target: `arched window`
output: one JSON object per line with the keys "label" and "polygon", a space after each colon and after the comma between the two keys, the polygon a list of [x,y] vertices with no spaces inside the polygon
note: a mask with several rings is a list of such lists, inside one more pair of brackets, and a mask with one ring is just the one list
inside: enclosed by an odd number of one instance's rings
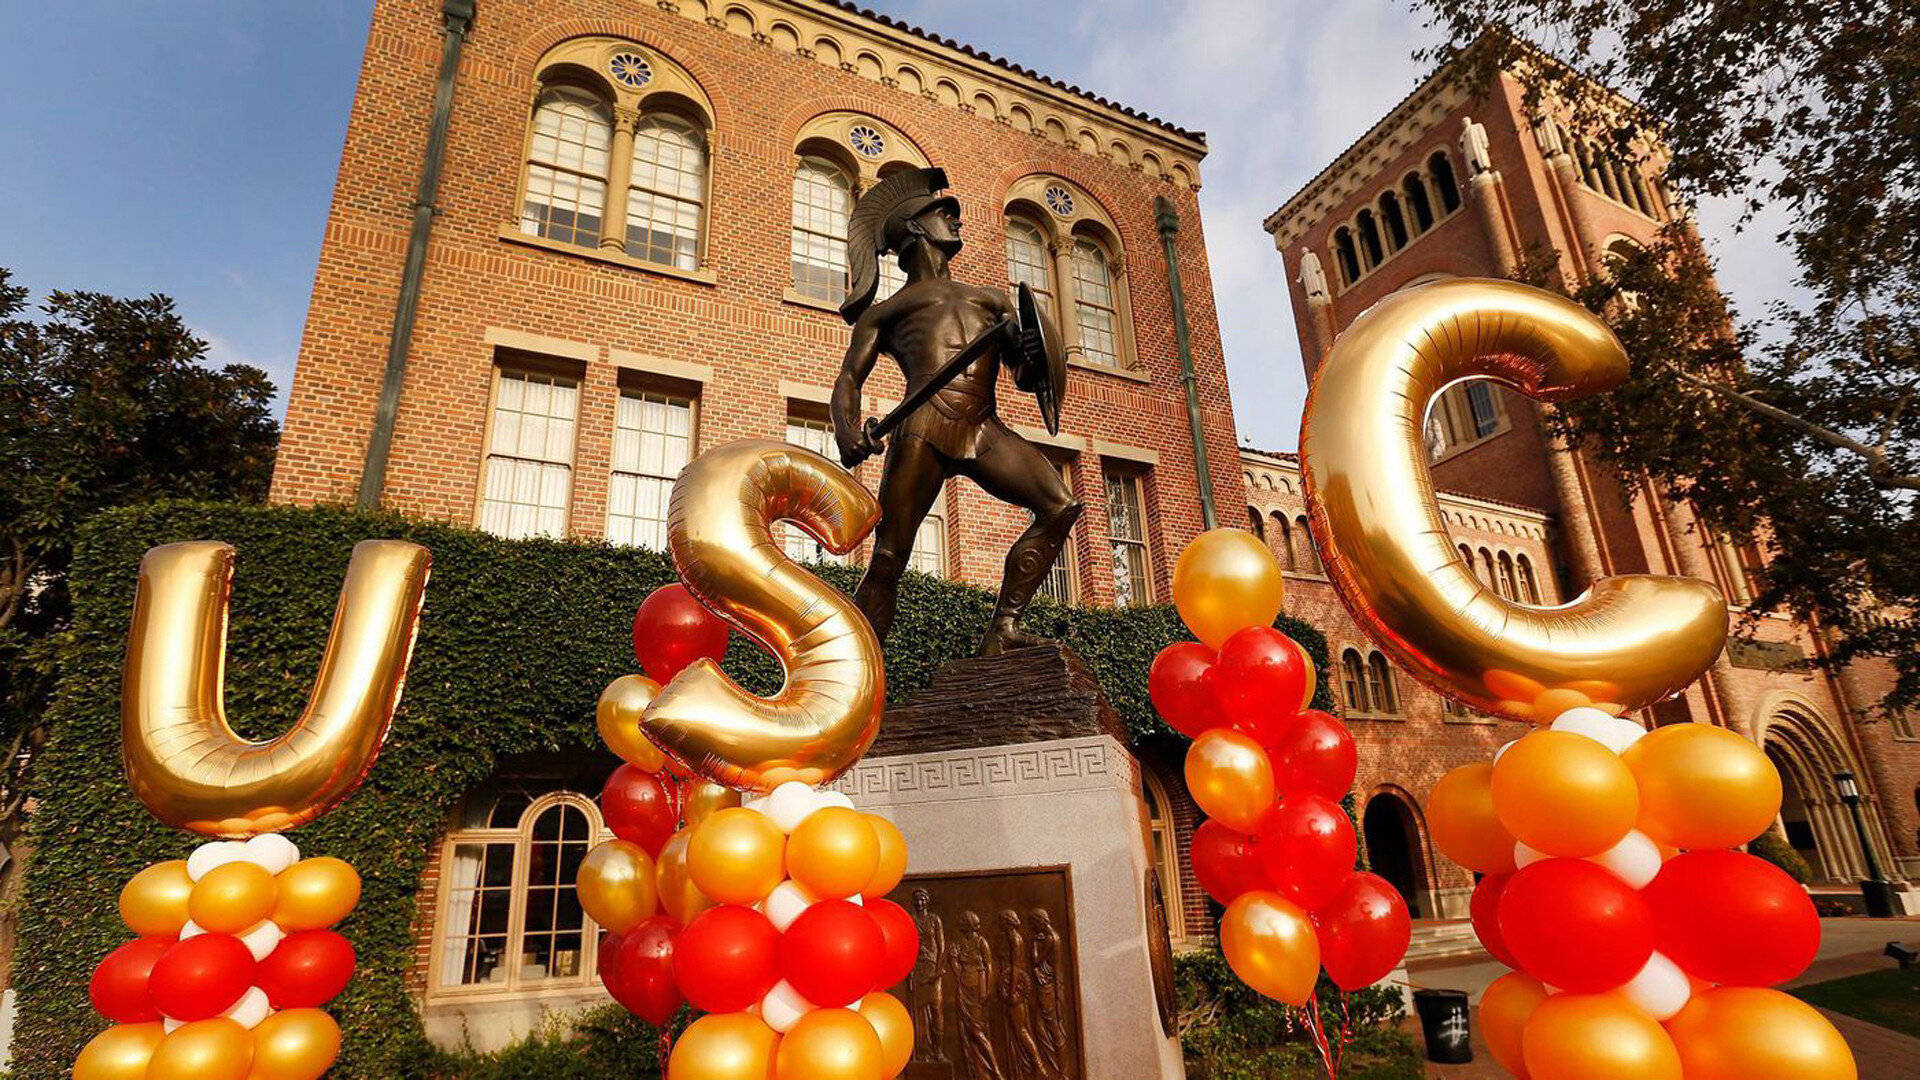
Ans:
{"label": "arched window", "polygon": [[1370,705],[1367,690],[1367,677],[1364,663],[1356,650],[1348,649],[1342,652],[1343,687],[1349,710],[1358,713],[1367,713],[1373,711]]}
{"label": "arched window", "polygon": [[1541,595],[1531,562],[1527,555],[1521,553],[1516,560],[1521,600],[1531,604],[1541,604]]}
{"label": "arched window", "polygon": [[1472,549],[1467,544],[1458,544],[1458,550],[1467,569],[1478,579],[1478,574]]}
{"label": "arched window", "polygon": [[1090,363],[1111,367],[1119,366],[1116,302],[1108,254],[1098,243],[1086,238],[1076,238],[1072,249],[1075,319],[1084,359]]}
{"label": "arched window", "polygon": [[1409,235],[1397,196],[1391,190],[1382,193],[1378,200],[1381,221],[1384,226],[1384,237],[1390,251],[1397,251],[1408,243]]}
{"label": "arched window", "polygon": [[1297,564],[1293,547],[1293,533],[1288,519],[1282,514],[1276,511],[1270,515],[1273,526],[1272,536],[1276,537],[1278,550],[1277,555],[1284,570],[1294,570]]}
{"label": "arched window", "polygon": [[1380,236],[1373,212],[1368,208],[1358,214],[1356,220],[1364,266],[1370,270],[1377,266],[1384,258]]}
{"label": "arched window", "polygon": [[1579,141],[1574,144],[1575,160],[1579,170],[1582,184],[1596,191],[1601,191],[1601,186],[1595,173],[1593,159],[1588,147],[1584,141]]}
{"label": "arched window", "polygon": [[1642,170],[1637,167],[1629,167],[1629,175],[1636,206],[1642,213],[1651,218],[1658,218],[1658,210]]}
{"label": "arched window", "polygon": [[1181,942],[1187,937],[1181,891],[1181,862],[1172,805],[1165,788],[1153,769],[1141,768],[1142,789],[1147,805],[1152,844],[1162,902],[1167,916],[1169,936],[1172,942]]}
{"label": "arched window", "polygon": [[1255,507],[1247,506],[1248,528],[1258,538],[1265,542],[1266,536],[1263,516]]}
{"label": "arched window", "polygon": [[1357,250],[1352,232],[1348,227],[1342,226],[1334,231],[1334,248],[1341,273],[1343,285],[1351,285],[1360,278],[1361,270]]}
{"label": "arched window", "polygon": [[1295,535],[1300,546],[1300,557],[1297,561],[1298,565],[1308,573],[1319,574],[1324,571],[1317,550],[1313,545],[1306,515],[1301,515],[1296,518]]}
{"label": "arched window", "polygon": [[568,86],[555,86],[542,93],[535,109],[521,216],[522,232],[567,243],[594,246],[600,242],[606,197],[606,186],[612,130],[608,105],[590,93]]}
{"label": "arched window", "polygon": [[793,289],[802,295],[835,304],[844,298],[847,287],[846,233],[853,197],[853,182],[850,176],[830,159],[807,155],[798,161],[793,182],[791,258]]}
{"label": "arched window", "polygon": [[1496,590],[1503,598],[1514,600],[1520,598],[1516,582],[1513,561],[1509,554],[1503,551],[1497,556],[1497,569]]}
{"label": "arched window", "polygon": [[625,222],[625,251],[632,257],[685,269],[698,267],[706,171],[705,134],[697,125],[675,115],[655,113],[644,116],[635,130],[631,176]]}
{"label": "arched window", "polygon": [[1460,205],[1461,200],[1450,158],[1445,151],[1437,151],[1427,160],[1428,169],[1437,191],[1443,214],[1450,213]]}
{"label": "arched window", "polygon": [[1406,174],[1401,185],[1406,204],[1411,213],[1413,230],[1414,235],[1422,233],[1432,226],[1434,217],[1425,182],[1417,170]]}
{"label": "arched window", "polygon": [[1498,592],[1498,580],[1493,555],[1486,547],[1480,547],[1479,553],[1483,574],[1483,579],[1488,586]]}
{"label": "arched window", "polygon": [[1378,650],[1369,654],[1367,663],[1368,693],[1376,712],[1391,715],[1400,713],[1394,675],[1386,659]]}
{"label": "arched window", "polygon": [[1005,241],[1010,293],[1022,282],[1031,289],[1041,310],[1051,316],[1054,312],[1055,287],[1045,236],[1037,226],[1017,216],[1009,216],[1005,222]]}

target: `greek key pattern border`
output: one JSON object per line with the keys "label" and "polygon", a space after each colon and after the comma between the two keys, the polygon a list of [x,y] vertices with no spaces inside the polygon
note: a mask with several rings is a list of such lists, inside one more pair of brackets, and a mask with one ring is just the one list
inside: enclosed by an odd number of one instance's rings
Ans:
{"label": "greek key pattern border", "polygon": [[963,800],[1126,787],[1132,783],[1134,763],[1125,749],[1109,736],[1087,737],[988,748],[892,756],[862,761],[831,786],[858,801],[871,800],[888,804]]}

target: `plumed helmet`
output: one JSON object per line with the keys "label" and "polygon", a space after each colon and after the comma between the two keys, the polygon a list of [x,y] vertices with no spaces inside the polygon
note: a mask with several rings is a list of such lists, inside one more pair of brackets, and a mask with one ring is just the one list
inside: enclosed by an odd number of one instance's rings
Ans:
{"label": "plumed helmet", "polygon": [[848,226],[847,255],[850,276],[848,293],[839,310],[848,323],[854,323],[871,304],[878,285],[878,259],[887,253],[900,251],[915,237],[909,226],[915,218],[936,205],[947,205],[958,213],[958,202],[953,197],[938,194],[949,185],[945,172],[938,167],[901,170],[879,181],[861,195],[851,213]]}

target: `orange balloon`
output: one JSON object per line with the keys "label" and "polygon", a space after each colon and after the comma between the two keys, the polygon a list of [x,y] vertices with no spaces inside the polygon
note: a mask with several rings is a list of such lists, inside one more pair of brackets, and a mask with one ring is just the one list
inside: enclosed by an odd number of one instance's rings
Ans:
{"label": "orange balloon", "polygon": [[1585,693],[1577,689],[1557,687],[1541,691],[1532,701],[1532,722],[1541,727],[1548,726],[1562,714],[1574,708],[1590,706],[1593,700]]}
{"label": "orange balloon", "polygon": [[596,707],[596,723],[601,738],[617,756],[645,772],[657,773],[666,765],[665,754],[647,738],[640,726],[640,719],[660,690],[659,684],[641,674],[621,676],[611,682],[601,694]]}
{"label": "orange balloon", "polygon": [[837,806],[820,809],[806,816],[787,838],[787,875],[819,899],[840,899],[859,893],[873,878],[879,867],[880,842],[867,815],[852,809]]}
{"label": "orange balloon", "polygon": [[1708,724],[1689,722],[1655,728],[1621,754],[1639,788],[1640,806],[1638,827],[1656,842],[1686,849],[1731,847],[1750,841],[1768,829],[1780,811],[1783,784],[1775,767],[1755,743],[1729,730]]}
{"label": "orange balloon", "polygon": [[699,779],[687,786],[683,802],[683,816],[687,827],[697,827],[713,814],[722,809],[741,806],[742,800],[741,792],[709,780]]}
{"label": "orange balloon", "polygon": [[1498,1063],[1521,1080],[1530,1080],[1522,1055],[1522,1035],[1526,1022],[1548,995],[1541,981],[1516,970],[1496,979],[1484,992],[1479,1007],[1481,1029],[1490,1051]]}
{"label": "orange balloon", "polygon": [[886,1080],[884,1048],[874,1026],[858,1013],[842,1008],[822,1008],[806,1013],[781,1037],[777,1052],[775,1074],[781,1080]]}
{"label": "orange balloon", "polygon": [[874,874],[860,890],[862,896],[868,898],[882,897],[898,886],[907,868],[908,854],[906,843],[899,829],[889,820],[876,814],[868,813],[865,818],[874,830],[879,849],[879,858]]}
{"label": "orange balloon", "polygon": [[1829,1021],[1813,1008],[1786,993],[1770,989],[1728,986],[1698,993],[1665,1025],[1676,1046],[1688,1080],[1857,1080],[1857,1067],[1847,1043]]}
{"label": "orange balloon", "polygon": [[716,902],[750,905],[764,898],[785,876],[784,858],[787,838],[770,818],[757,811],[739,807],[719,810],[692,831],[687,851],[687,867],[693,884]]}
{"label": "orange balloon", "polygon": [[1589,994],[1561,993],[1540,1002],[1526,1022],[1522,1037],[1523,1056],[1530,1080],[1612,1080],[1626,1077],[1635,1080],[1682,1080],[1681,1060],[1673,1042],[1657,1021],[1617,993]]}
{"label": "orange balloon", "polygon": [[1534,731],[1510,746],[1493,767],[1491,786],[1493,802],[1501,823],[1516,840],[1550,856],[1582,858],[1598,854],[1613,846],[1633,828],[1640,808],[1634,777],[1616,753],[1592,739],[1569,732]]}
{"label": "orange balloon", "polygon": [[184,1024],[162,1039],[149,1064],[145,1080],[247,1080],[254,1051],[254,1036],[235,1020],[223,1016]]}
{"label": "orange balloon", "polygon": [[316,1008],[296,1008],[273,1013],[253,1029],[254,1049],[253,1066],[247,1080],[319,1080],[339,1055],[342,1036],[337,1023],[325,1012]]}
{"label": "orange balloon", "polygon": [[271,917],[276,924],[289,933],[302,930],[329,928],[349,914],[357,903],[361,893],[361,879],[352,866],[337,858],[324,856],[301,860],[278,875],[278,903]]}
{"label": "orange balloon", "polygon": [[858,1012],[873,1028],[880,1041],[882,1052],[882,1076],[897,1077],[905,1068],[913,1052],[915,1039],[913,1021],[907,1009],[898,999],[887,993],[876,991],[865,996],[858,1004]]}
{"label": "orange balloon", "polygon": [[1312,993],[1320,966],[1320,950],[1316,934],[1306,912],[1276,892],[1255,889],[1236,898],[1223,915],[1220,926],[1222,951],[1237,976],[1255,991],[1286,1004],[1302,1005]]}
{"label": "orange balloon", "polygon": [[1217,650],[1229,635],[1248,626],[1270,626],[1281,609],[1284,587],[1280,565],[1266,544],[1246,529],[1218,528],[1199,534],[1180,555],[1174,571],[1172,585],[1175,606],[1184,623],[1200,641]]}
{"label": "orange balloon", "polygon": [[654,914],[657,906],[657,872],[654,862],[642,846],[615,838],[595,846],[582,861],[577,874],[577,893],[584,911],[600,926],[615,934],[623,934]]}
{"label": "orange balloon", "polygon": [[119,1025],[108,1028],[89,1041],[76,1059],[72,1072],[72,1080],[145,1080],[151,1060],[165,1035],[162,1023],[157,1022]]}
{"label": "orange balloon", "polygon": [[234,862],[221,865],[203,875],[192,887],[187,910],[194,924],[210,932],[236,934],[250,929],[274,913],[278,896],[278,888],[274,876],[257,864],[250,862]]}
{"label": "orange balloon", "polygon": [[1455,768],[1442,777],[1431,789],[1426,804],[1426,813],[1433,841],[1445,855],[1466,868],[1488,874],[1510,873],[1514,871],[1514,837],[1504,826],[1495,810],[1492,794],[1493,764],[1476,763]]}
{"label": "orange balloon", "polygon": [[674,1044],[669,1060],[666,1080],[769,1080],[774,1074],[774,1059],[779,1036],[757,1017],[746,1012],[706,1015],[693,1022]]}
{"label": "orange balloon", "polygon": [[1185,779],[1192,798],[1205,814],[1242,833],[1254,833],[1275,803],[1276,792],[1272,766],[1264,748],[1250,736],[1231,729],[1213,727],[1194,740],[1185,759]]}
{"label": "orange balloon", "polygon": [[147,867],[128,880],[119,897],[119,910],[124,923],[139,936],[176,936],[189,918],[188,902],[195,883],[188,877],[185,860],[172,860]]}
{"label": "orange balloon", "polygon": [[657,896],[661,907],[683,925],[702,911],[715,906],[715,901],[700,891],[691,878],[687,860],[690,838],[693,828],[689,827],[676,832],[663,847],[656,861]]}

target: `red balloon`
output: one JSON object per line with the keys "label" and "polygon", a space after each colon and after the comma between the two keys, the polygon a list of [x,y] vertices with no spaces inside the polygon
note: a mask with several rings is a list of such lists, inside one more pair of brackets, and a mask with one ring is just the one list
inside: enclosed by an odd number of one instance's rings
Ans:
{"label": "red balloon", "polygon": [[1258,857],[1254,838],[1211,819],[1206,819],[1196,828],[1191,839],[1190,854],[1195,877],[1207,893],[1224,906],[1245,892],[1273,888]]}
{"label": "red balloon", "polygon": [[1327,904],[1309,914],[1317,930],[1322,965],[1330,979],[1346,992],[1375,984],[1401,963],[1410,942],[1411,920],[1405,901],[1389,882],[1372,873],[1355,871]]}
{"label": "red balloon", "polygon": [[1821,930],[1810,896],[1783,871],[1752,855],[1728,850],[1702,850],[1683,853],[1668,860],[1641,893],[1652,913],[1656,947],[1689,974],[1713,983],[1741,986],[1771,986],[1800,974],[1815,957]]}
{"label": "red balloon", "polygon": [[866,900],[864,908],[880,932],[883,943],[882,958],[873,989],[888,990],[905,980],[917,961],[919,946],[919,931],[910,914],[902,906],[883,898]]}
{"label": "red balloon", "polygon": [[1613,990],[1631,979],[1645,964],[1654,947],[1652,915],[1640,894],[1608,870],[1582,859],[1552,858],[1531,864],[1510,876],[1499,899],[1498,920],[1501,938],[1523,971],[1558,989],[1580,993],[1598,993]]}
{"label": "red balloon", "polygon": [[[740,905],[720,905],[700,913],[684,927],[673,942],[671,963],[674,979],[684,997],[697,1008],[710,1013],[735,1013],[759,1002],[779,980],[782,935],[762,913]],[[627,937],[639,932],[637,926]]]}
{"label": "red balloon", "polygon": [[648,918],[620,937],[609,936],[602,942],[599,957],[599,973],[610,994],[623,1006],[653,1026],[664,1027],[684,1001],[674,976],[673,961],[678,924],[668,916],[660,915]]}
{"label": "red balloon", "polygon": [[317,1007],[331,1000],[345,989],[355,969],[355,951],[346,938],[332,930],[307,930],[287,935],[259,965],[256,984],[267,994],[270,1004],[276,1009]]}
{"label": "red balloon", "polygon": [[1354,869],[1358,841],[1351,822],[1337,802],[1309,793],[1289,793],[1279,798],[1255,842],[1256,854],[1274,888],[1309,912],[1324,905],[1339,892]]}
{"label": "red balloon", "polygon": [[644,771],[631,764],[621,764],[610,776],[599,797],[599,804],[607,827],[618,837],[638,845],[656,857],[676,830],[679,814],[677,794],[672,779]]}
{"label": "red balloon", "polygon": [[103,1016],[119,1024],[128,1024],[158,1021],[162,1016],[149,1000],[148,987],[152,970],[159,958],[176,943],[176,938],[155,936],[138,938],[121,946],[110,953],[97,965],[89,983],[89,995],[94,1008]]}
{"label": "red balloon", "polygon": [[1272,744],[1286,736],[1301,708],[1311,670],[1298,646],[1275,628],[1254,625],[1235,632],[1222,643],[1217,661],[1207,679],[1228,722],[1263,744]]}
{"label": "red balloon", "polygon": [[1499,901],[1512,874],[1496,874],[1483,877],[1475,888],[1470,901],[1470,915],[1472,926],[1483,947],[1500,963],[1510,968],[1520,968],[1500,933],[1498,919]]}
{"label": "red balloon", "polygon": [[663,686],[694,661],[704,658],[718,663],[726,651],[729,631],[726,623],[698,602],[684,586],[678,583],[658,588],[643,601],[636,613],[632,630],[635,656],[648,676]]}
{"label": "red balloon", "polygon": [[171,945],[154,963],[147,985],[150,1004],[166,1017],[188,1022],[216,1017],[233,1006],[255,981],[257,965],[245,944],[230,934],[207,933]]}
{"label": "red balloon", "polygon": [[1191,738],[1225,722],[1208,682],[1208,673],[1215,664],[1215,651],[1197,642],[1177,642],[1163,648],[1155,658],[1148,672],[1148,691],[1154,706],[1169,725]]}
{"label": "red balloon", "polygon": [[781,974],[803,998],[822,1008],[846,1007],[877,988],[886,956],[886,944],[878,924],[862,907],[845,900],[826,900],[808,907],[781,936],[779,949]]}
{"label": "red balloon", "polygon": [[1349,792],[1357,771],[1357,750],[1351,734],[1342,722],[1324,711],[1309,710],[1301,713],[1268,748],[1275,776],[1275,788],[1279,793],[1306,792],[1336,801]]}

